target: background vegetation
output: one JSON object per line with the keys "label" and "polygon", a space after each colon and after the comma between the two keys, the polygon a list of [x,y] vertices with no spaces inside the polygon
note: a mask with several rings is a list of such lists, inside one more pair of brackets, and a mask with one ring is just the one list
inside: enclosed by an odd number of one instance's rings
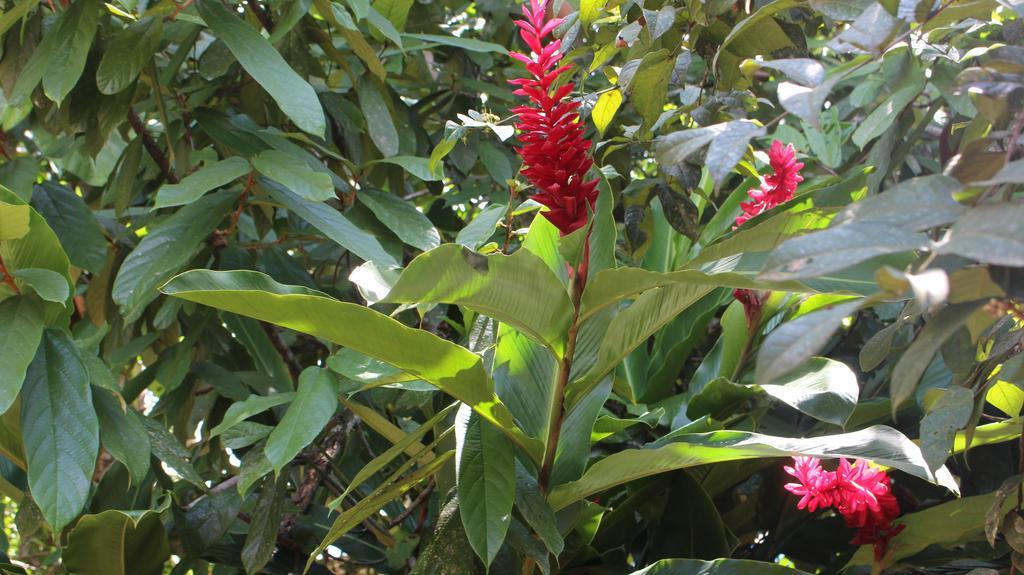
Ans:
{"label": "background vegetation", "polygon": [[[0,475],[4,528],[0,572],[110,575],[271,573],[400,573],[622,573],[827,573],[838,572],[993,573],[1024,566],[1024,517],[1020,513],[1024,200],[1024,5],[1015,0],[570,0],[554,4],[566,21],[555,31],[572,63],[601,193],[591,221],[591,278],[580,302],[571,301],[565,264],[578,261],[582,234],[561,237],[529,200],[514,149],[509,79],[523,76],[513,3],[493,0],[194,0],[0,0]],[[905,526],[881,561],[849,542],[853,534],[834,513],[797,511],[780,458],[795,454],[865,458],[889,468]],[[794,145],[805,167],[796,199],[732,229],[740,204],[767,169],[765,152],[773,139]],[[733,288],[772,290],[760,318],[748,324]],[[563,396],[557,384],[569,328],[580,337]],[[537,476],[544,451],[558,454],[550,477]]]}

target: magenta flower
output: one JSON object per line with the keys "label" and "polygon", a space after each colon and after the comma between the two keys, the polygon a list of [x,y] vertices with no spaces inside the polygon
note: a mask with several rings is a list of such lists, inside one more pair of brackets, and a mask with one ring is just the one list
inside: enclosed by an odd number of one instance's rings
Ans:
{"label": "magenta flower", "polygon": [[790,144],[784,146],[780,141],[774,140],[768,152],[769,161],[773,174],[764,177],[760,187],[747,190],[750,201],[741,203],[743,214],[736,219],[736,228],[751,218],[792,199],[793,195],[803,178],[799,171],[804,167],[803,163],[796,161],[794,147]]}
{"label": "magenta flower", "polygon": [[810,457],[794,457],[794,465],[784,467],[785,471],[797,479],[796,483],[785,484],[784,489],[801,497],[797,507],[811,512],[833,506],[844,518],[848,527],[858,530],[851,543],[859,545],[871,544],[874,548],[875,559],[879,560],[884,556],[891,538],[900,532],[905,526],[893,523],[900,513],[899,505],[891,490],[889,477],[884,471],[861,460],[852,463],[841,458],[836,471],[823,470],[819,459]]}

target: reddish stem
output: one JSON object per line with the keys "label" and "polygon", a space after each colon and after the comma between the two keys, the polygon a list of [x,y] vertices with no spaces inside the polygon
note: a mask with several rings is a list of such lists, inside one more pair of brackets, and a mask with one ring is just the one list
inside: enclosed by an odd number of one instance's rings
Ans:
{"label": "reddish stem", "polygon": [[20,295],[21,293],[14,280],[14,276],[9,271],[1,255],[0,257],[0,273],[3,277],[3,283],[9,287],[14,293]]}

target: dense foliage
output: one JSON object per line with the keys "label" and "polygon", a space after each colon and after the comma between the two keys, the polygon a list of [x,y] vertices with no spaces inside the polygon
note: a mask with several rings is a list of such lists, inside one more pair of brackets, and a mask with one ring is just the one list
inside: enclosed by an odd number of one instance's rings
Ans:
{"label": "dense foliage", "polygon": [[1024,8],[1020,0],[564,0],[520,6],[511,2],[440,0],[0,0],[0,489],[5,537],[0,542],[0,572],[98,575],[350,573],[739,574],[1024,572],[1024,516],[1021,509],[1024,385]]}

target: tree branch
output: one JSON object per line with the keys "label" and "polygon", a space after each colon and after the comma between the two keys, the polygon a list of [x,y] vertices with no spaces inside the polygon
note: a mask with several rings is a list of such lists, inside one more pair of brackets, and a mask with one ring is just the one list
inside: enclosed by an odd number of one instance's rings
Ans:
{"label": "tree branch", "polygon": [[139,117],[133,110],[129,109],[127,116],[128,122],[139,137],[142,138],[143,144],[149,154],[160,169],[168,183],[178,183],[179,179],[173,171],[166,157],[147,130]]}

